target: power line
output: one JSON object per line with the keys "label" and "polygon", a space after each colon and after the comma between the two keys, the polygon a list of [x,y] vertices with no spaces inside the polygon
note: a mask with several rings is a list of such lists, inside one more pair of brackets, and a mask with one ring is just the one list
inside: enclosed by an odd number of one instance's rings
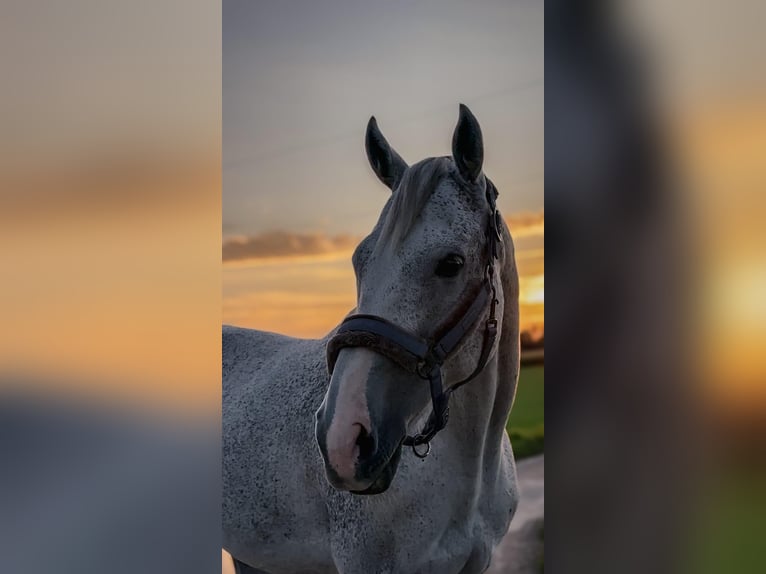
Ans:
{"label": "power line", "polygon": [[[223,162],[223,168],[235,168],[250,164],[256,164],[266,160],[271,160],[310,149],[323,147],[336,144],[346,140],[359,138],[359,130],[337,134],[282,148],[263,152]],[[544,79],[535,79],[500,90],[489,92],[470,98],[466,98],[465,102],[475,102],[489,100],[502,96],[535,88],[544,84]],[[386,120],[387,127],[393,127],[425,120],[453,110],[454,105],[448,106],[439,106],[424,112],[390,121]]]}

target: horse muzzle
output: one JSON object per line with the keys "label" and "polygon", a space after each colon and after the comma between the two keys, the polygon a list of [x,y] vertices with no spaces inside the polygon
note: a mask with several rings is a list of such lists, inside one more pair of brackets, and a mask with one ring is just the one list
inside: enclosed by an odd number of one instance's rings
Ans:
{"label": "horse muzzle", "polygon": [[363,495],[369,495],[380,494],[386,491],[391,484],[396,474],[401,456],[402,448],[401,444],[387,457],[379,457],[374,466],[375,469],[374,474],[369,474],[369,476],[374,476],[373,481],[366,488],[359,490],[349,490],[352,494]]}
{"label": "horse muzzle", "polygon": [[388,429],[382,430],[380,434],[368,424],[353,423],[349,425],[339,417],[328,418],[328,409],[325,401],[316,413],[316,439],[324,463],[327,480],[335,489],[351,492],[355,494],[378,494],[387,490],[391,484],[399,466],[404,435],[403,425],[394,425],[388,428],[399,427],[399,433]]}

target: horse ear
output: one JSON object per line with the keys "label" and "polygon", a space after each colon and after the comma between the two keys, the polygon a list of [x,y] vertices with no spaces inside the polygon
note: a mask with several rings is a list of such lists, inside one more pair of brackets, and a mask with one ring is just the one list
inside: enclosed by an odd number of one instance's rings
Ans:
{"label": "horse ear", "polygon": [[373,115],[367,125],[365,145],[368,159],[372,168],[379,179],[388,187],[393,191],[398,185],[405,171],[409,167],[406,163],[390,146],[387,141],[378,128],[376,120]]}
{"label": "horse ear", "polygon": [[482,170],[483,158],[483,139],[481,129],[477,120],[467,106],[460,104],[459,119],[453,135],[452,146],[453,158],[462,176],[471,183],[475,182]]}

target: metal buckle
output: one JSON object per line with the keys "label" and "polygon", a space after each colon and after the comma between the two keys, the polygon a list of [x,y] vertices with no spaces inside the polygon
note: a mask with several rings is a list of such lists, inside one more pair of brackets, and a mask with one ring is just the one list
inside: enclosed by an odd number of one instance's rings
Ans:
{"label": "metal buckle", "polygon": [[425,459],[429,454],[431,449],[430,442],[424,442],[426,443],[421,443],[426,445],[426,450],[422,453],[418,452],[416,443],[411,446],[413,452],[417,457],[421,459]]}
{"label": "metal buckle", "polygon": [[427,360],[421,360],[417,365],[416,372],[422,379],[429,380],[431,371],[434,369],[434,365],[430,364]]}

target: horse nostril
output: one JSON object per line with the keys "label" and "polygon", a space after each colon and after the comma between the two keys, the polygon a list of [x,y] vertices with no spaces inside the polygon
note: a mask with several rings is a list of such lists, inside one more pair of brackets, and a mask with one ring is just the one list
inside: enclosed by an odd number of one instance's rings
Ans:
{"label": "horse nostril", "polygon": [[359,425],[360,430],[356,440],[356,444],[359,448],[359,459],[365,459],[371,456],[375,450],[375,442],[373,437],[367,431],[363,425]]}

